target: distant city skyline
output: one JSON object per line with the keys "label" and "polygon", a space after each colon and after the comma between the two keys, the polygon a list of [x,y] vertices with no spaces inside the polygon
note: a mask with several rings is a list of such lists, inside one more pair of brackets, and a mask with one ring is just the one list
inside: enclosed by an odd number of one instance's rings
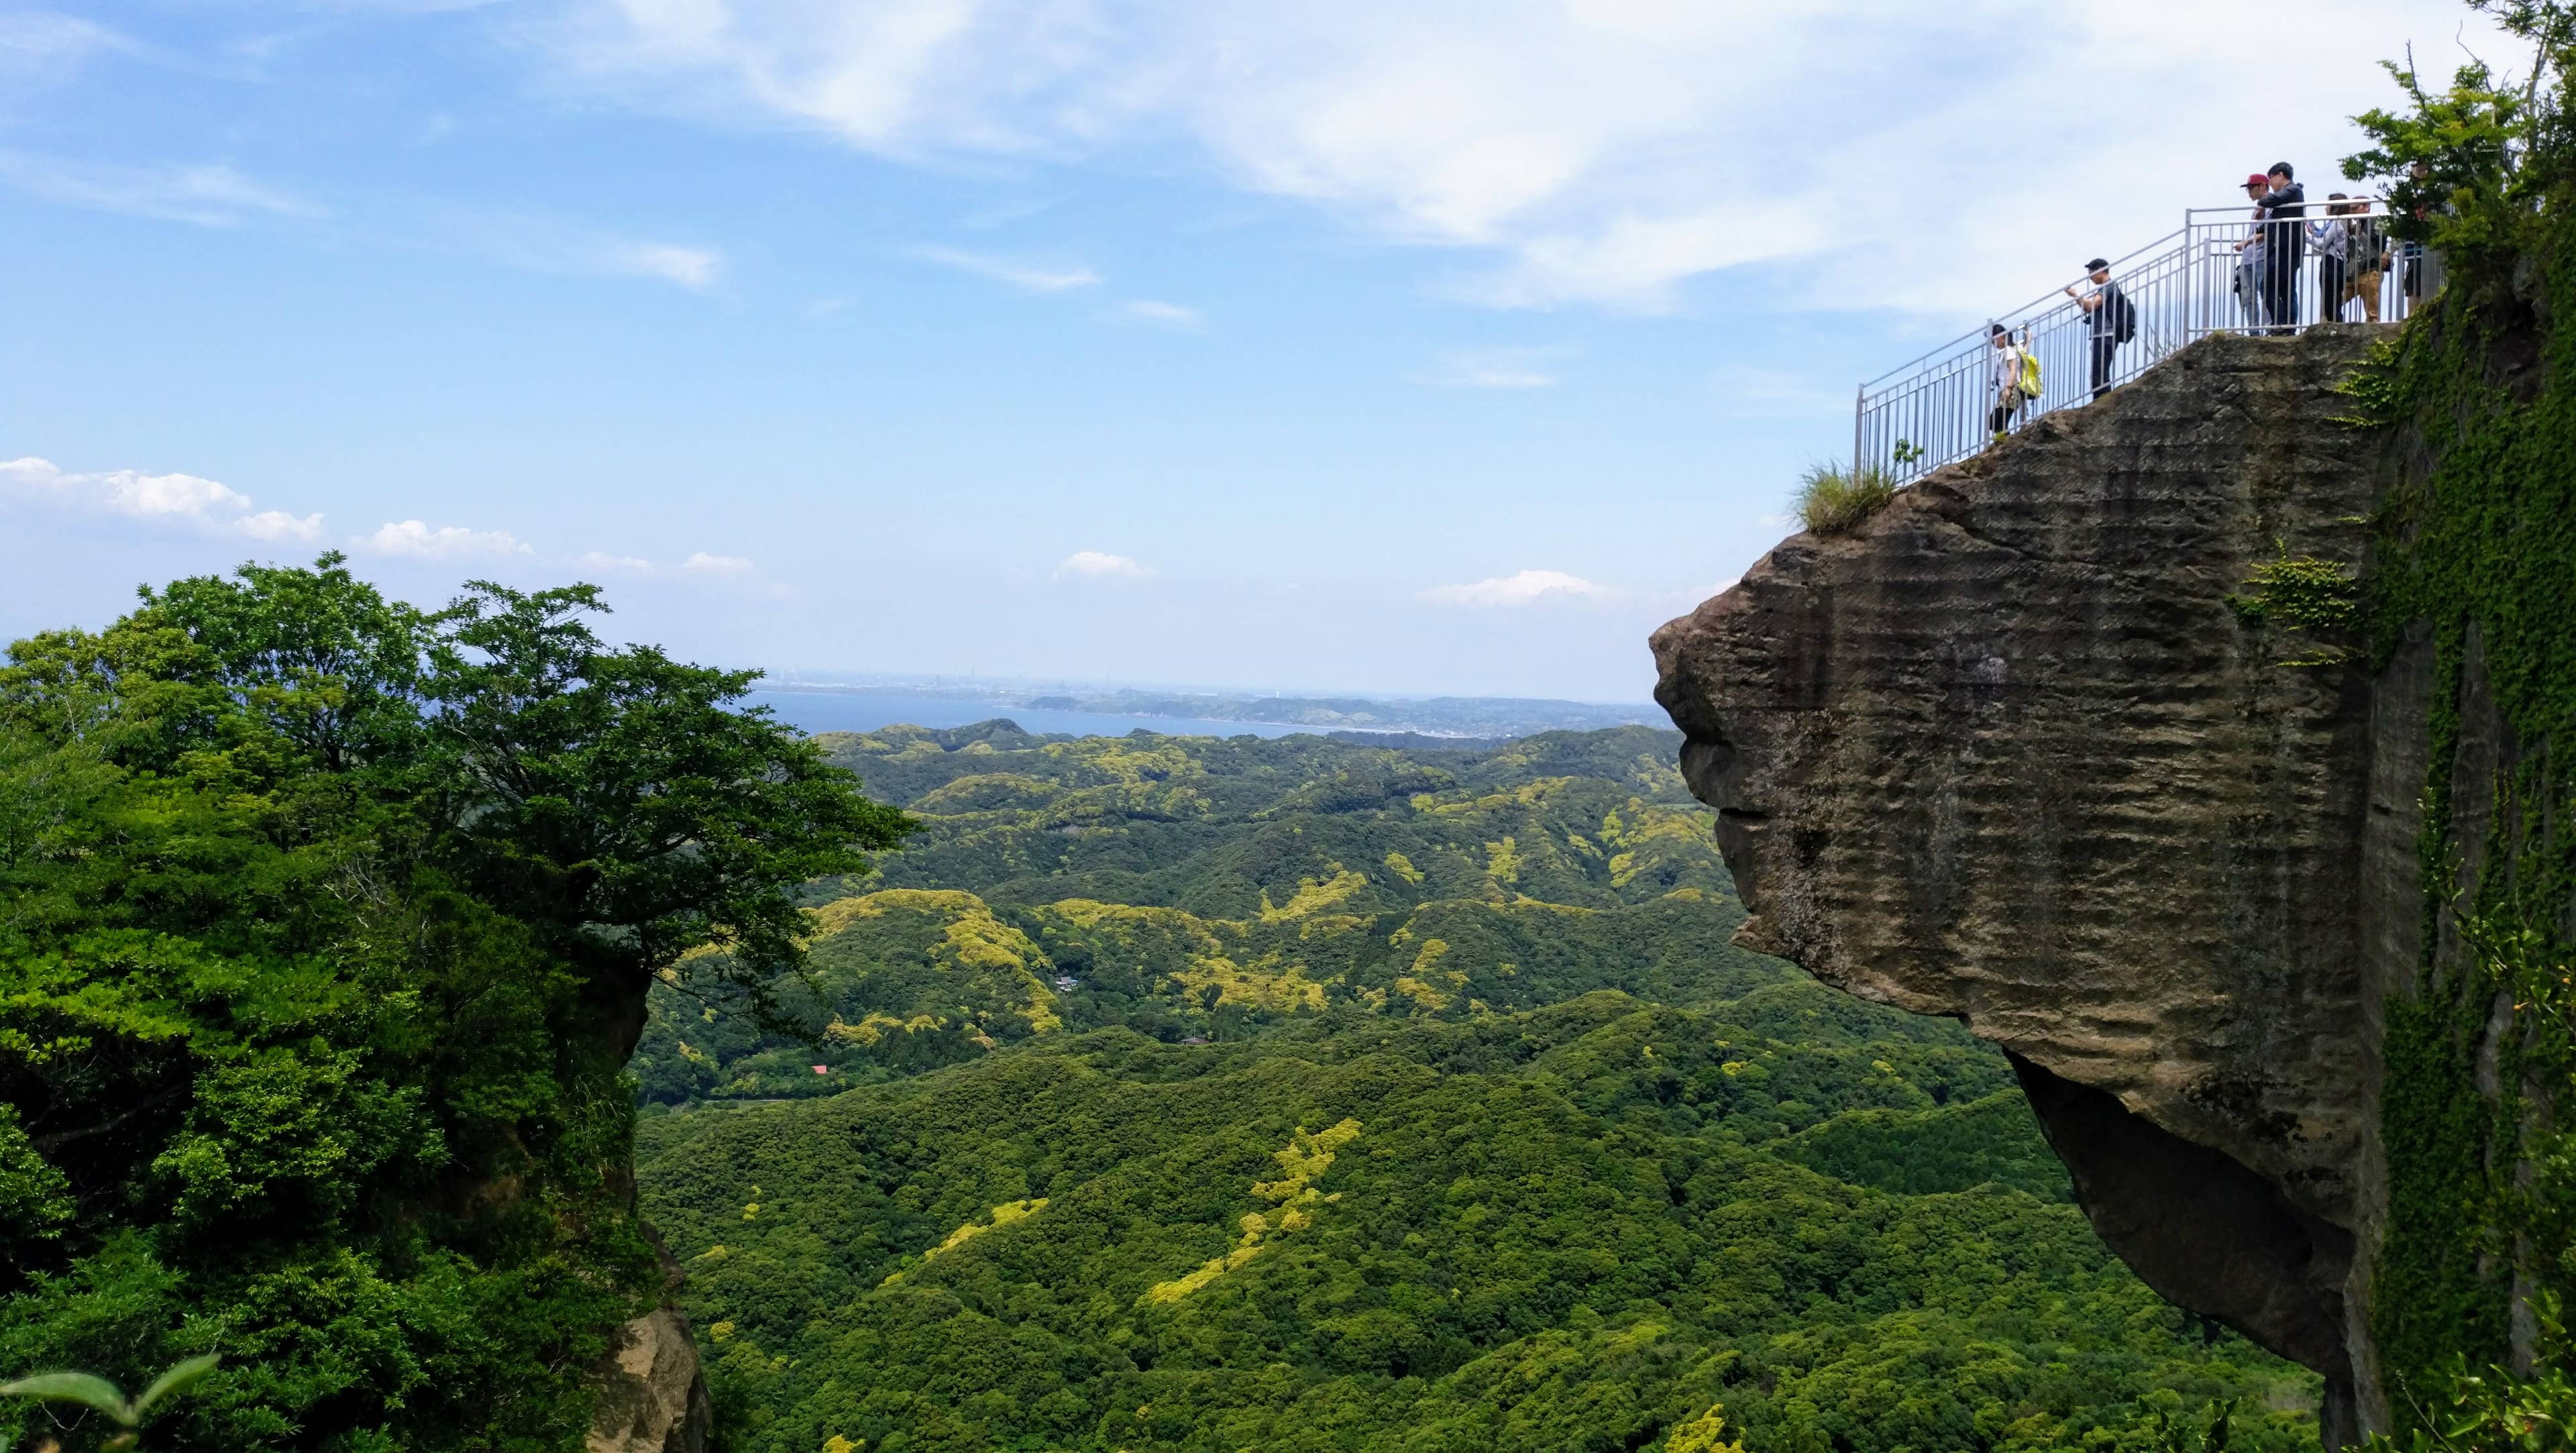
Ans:
{"label": "distant city skyline", "polygon": [[607,586],[611,633],[703,659],[846,671],[1641,702],[1652,684],[1645,634],[1733,578],[1782,536],[1798,469],[1847,451],[1854,383],[2171,228],[2182,206],[2224,204],[2246,172],[2289,158],[2320,196],[2359,139],[2346,118],[2396,95],[2376,61],[2406,53],[2441,78],[2471,49],[2510,69],[2522,59],[2455,0],[1763,6],[1659,0],[1265,6],[1229,0],[654,0],[104,0],[0,9],[0,284],[15,343],[0,364],[0,631],[104,622],[145,582],[337,549],[395,595],[435,605],[467,577]]}

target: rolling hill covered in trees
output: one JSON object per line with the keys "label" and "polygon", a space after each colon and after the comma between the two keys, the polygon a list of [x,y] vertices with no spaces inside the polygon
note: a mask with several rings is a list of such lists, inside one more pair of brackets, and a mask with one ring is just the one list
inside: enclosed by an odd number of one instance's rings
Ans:
{"label": "rolling hill covered in trees", "polygon": [[1673,763],[1674,736],[1641,728],[1550,734],[1478,749],[1392,749],[1321,739],[1039,738],[992,724],[818,737],[817,745],[923,827],[867,881],[814,888],[807,964],[770,984],[766,1007],[705,989],[743,976],[701,973],[658,988],[633,1073],[645,1106],[636,1152],[647,1212],[683,1266],[729,1449],[845,1453],[909,1450],[1702,1449],[2200,1448],[2212,1413],[2229,1406],[2232,1448],[2315,1448],[2315,1378],[2159,1301],[2092,1237],[1999,1054],[1954,1026],[1860,1003],[1726,942],[1742,911]]}

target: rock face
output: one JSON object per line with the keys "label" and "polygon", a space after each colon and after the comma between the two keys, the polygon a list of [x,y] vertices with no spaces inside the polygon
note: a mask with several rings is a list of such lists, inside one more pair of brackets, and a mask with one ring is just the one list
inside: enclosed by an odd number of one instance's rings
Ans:
{"label": "rock face", "polygon": [[709,1399],[687,1320],[677,1309],[665,1306],[622,1325],[611,1352],[592,1371],[599,1393],[586,1443],[587,1453],[705,1453],[713,1419]]}
{"label": "rock face", "polygon": [[2368,1269],[2381,1204],[2376,1097],[2380,998],[2414,970],[2419,917],[2415,796],[2423,780],[2423,659],[2407,652],[2376,682],[2361,665],[2285,667],[2308,643],[2239,619],[2227,600],[2277,550],[2357,565],[2385,469],[2377,437],[2335,422],[2349,407],[2333,390],[2374,334],[2334,327],[2293,340],[2207,338],[2095,405],[2051,416],[1979,458],[1933,473],[1848,537],[1792,537],[1722,595],[1655,634],[1660,700],[1687,736],[1682,765],[1696,793],[1720,811],[1718,839],[1752,915],[1737,938],[1867,999],[1958,1019],[2007,1050],[2098,1231],[2157,1290],[2324,1374],[2328,1447],[2386,1421],[2368,1338]]}

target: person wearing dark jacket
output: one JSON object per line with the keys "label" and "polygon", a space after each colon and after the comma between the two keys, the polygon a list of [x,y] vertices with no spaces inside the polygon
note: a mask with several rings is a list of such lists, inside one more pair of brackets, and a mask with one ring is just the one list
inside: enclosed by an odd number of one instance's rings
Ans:
{"label": "person wearing dark jacket", "polygon": [[2108,390],[2118,347],[2134,329],[2132,306],[2111,276],[2107,260],[2097,257],[2086,264],[2086,282],[2069,285],[2065,290],[2088,316],[2090,352],[2090,380],[2094,399],[2100,399]]}
{"label": "person wearing dark jacket", "polygon": [[2287,332],[2298,323],[2298,285],[2304,258],[2304,195],[2288,162],[2272,165],[2267,174],[2272,189],[2262,202],[2265,233],[2262,287],[2274,332]]}

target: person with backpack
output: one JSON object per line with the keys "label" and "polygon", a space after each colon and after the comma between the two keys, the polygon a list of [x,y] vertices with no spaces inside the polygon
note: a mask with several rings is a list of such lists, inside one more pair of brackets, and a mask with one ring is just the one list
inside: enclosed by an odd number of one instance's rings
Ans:
{"label": "person with backpack", "polygon": [[2017,343],[2008,329],[1998,322],[1990,325],[1991,351],[1989,373],[1991,406],[1988,423],[1994,440],[2000,441],[2009,431],[2029,401],[2038,398],[2042,390],[2039,361],[2024,341]]}
{"label": "person with backpack", "polygon": [[[2367,321],[2374,324],[2380,322],[2381,296],[2390,259],[2390,245],[2384,222],[2376,216],[2362,215],[2348,222],[2347,265],[2351,271],[2346,287],[2346,300],[2358,299],[2362,303]],[[2367,214],[2370,204],[2362,201],[2349,203],[2348,211]]]}
{"label": "person with backpack", "polygon": [[2118,348],[2135,338],[2137,311],[2112,278],[2107,261],[2097,257],[2086,264],[2086,278],[2078,284],[2070,284],[2065,290],[2088,316],[2090,348],[2090,379],[2093,397],[2098,400],[2108,392]]}
{"label": "person with backpack", "polygon": [[2320,322],[2341,322],[2349,299],[2351,224],[2343,219],[2350,210],[2345,193],[2333,192],[2328,195],[2324,219],[2308,222],[2305,229],[2307,246],[2317,255],[2317,282]]}

